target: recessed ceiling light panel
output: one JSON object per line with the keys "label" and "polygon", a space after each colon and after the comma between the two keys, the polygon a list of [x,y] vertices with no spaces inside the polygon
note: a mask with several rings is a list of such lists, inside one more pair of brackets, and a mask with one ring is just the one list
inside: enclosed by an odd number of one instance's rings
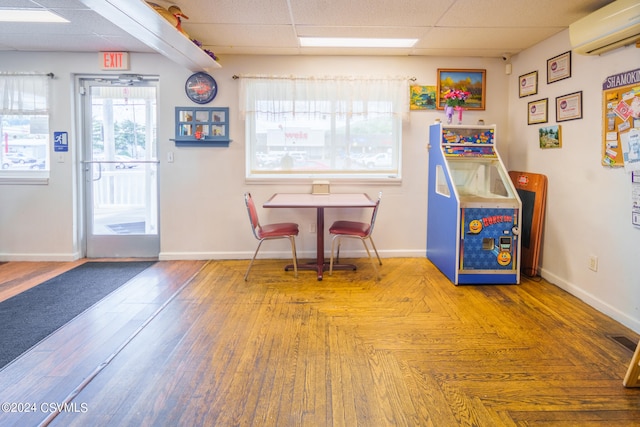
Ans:
{"label": "recessed ceiling light panel", "polygon": [[417,39],[391,38],[333,38],[311,37],[299,37],[300,45],[303,47],[351,47],[402,48],[412,47],[417,41]]}
{"label": "recessed ceiling light panel", "polygon": [[41,9],[0,9],[0,22],[23,22],[46,23],[68,23],[69,21],[50,11]]}

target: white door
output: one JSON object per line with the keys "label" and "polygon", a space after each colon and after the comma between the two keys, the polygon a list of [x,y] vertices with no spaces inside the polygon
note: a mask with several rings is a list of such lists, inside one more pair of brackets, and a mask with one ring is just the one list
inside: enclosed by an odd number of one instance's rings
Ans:
{"label": "white door", "polygon": [[101,78],[88,78],[80,80],[81,87],[83,132],[83,172],[85,224],[85,255],[90,258],[101,257],[159,257],[158,190],[158,169],[156,132],[157,114],[157,81],[136,76],[123,79],[116,76],[106,76]]}

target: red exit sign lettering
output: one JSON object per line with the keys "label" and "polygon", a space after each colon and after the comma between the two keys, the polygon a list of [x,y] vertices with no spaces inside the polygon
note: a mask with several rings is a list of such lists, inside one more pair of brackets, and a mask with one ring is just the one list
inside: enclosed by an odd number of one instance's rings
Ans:
{"label": "red exit sign lettering", "polygon": [[129,70],[129,52],[100,52],[101,58],[101,65],[103,70]]}

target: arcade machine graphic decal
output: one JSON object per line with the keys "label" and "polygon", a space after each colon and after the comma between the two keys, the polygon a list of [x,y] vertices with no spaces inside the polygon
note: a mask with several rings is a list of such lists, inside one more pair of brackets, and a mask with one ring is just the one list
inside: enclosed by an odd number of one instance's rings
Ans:
{"label": "arcade machine graphic decal", "polygon": [[517,209],[501,208],[464,208],[461,213],[462,224],[460,248],[460,270],[514,270],[517,257],[517,237],[512,231],[517,225],[518,214]]}

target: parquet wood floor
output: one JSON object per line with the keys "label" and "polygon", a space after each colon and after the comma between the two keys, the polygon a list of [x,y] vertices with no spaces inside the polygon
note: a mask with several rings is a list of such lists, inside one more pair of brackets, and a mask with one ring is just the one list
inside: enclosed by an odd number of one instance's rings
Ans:
{"label": "parquet wood floor", "polygon": [[[622,382],[633,352],[610,338],[624,335],[637,343],[640,336],[546,281],[524,279],[520,285],[454,286],[426,259],[384,259],[379,282],[367,260],[356,260],[359,271],[339,271],[319,282],[313,273],[301,271],[298,279],[282,270],[283,260],[257,260],[248,283],[242,280],[248,261],[161,261],[53,335],[0,372],[0,402],[35,403],[37,411],[30,413],[0,413],[0,425],[105,426],[599,426],[640,426],[640,389],[624,388]],[[13,262],[0,266],[0,294],[22,284],[10,274]],[[68,409],[53,415],[43,403],[66,403]]]}

